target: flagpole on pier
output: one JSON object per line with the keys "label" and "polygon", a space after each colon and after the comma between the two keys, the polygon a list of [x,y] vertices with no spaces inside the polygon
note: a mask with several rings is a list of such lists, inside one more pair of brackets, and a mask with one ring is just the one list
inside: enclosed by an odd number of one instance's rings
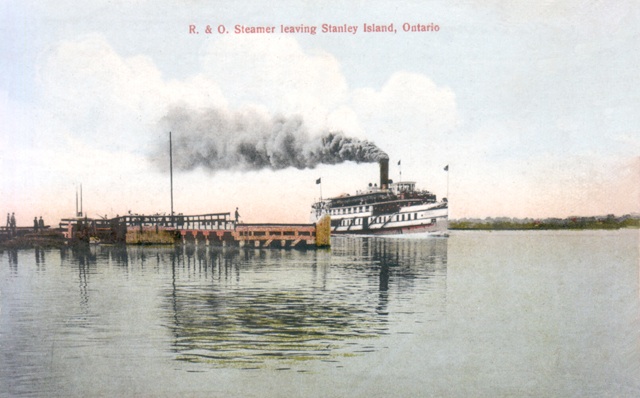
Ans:
{"label": "flagpole on pier", "polygon": [[447,202],[449,198],[449,165],[446,165],[444,169],[445,172],[447,172]]}
{"label": "flagpole on pier", "polygon": [[320,185],[319,190],[320,188],[320,201],[322,201],[322,179],[321,177],[316,180],[316,184],[319,184]]}
{"label": "flagpole on pier", "polygon": [[174,214],[173,193],[173,182],[172,161],[172,134],[170,130],[169,135],[169,143],[170,165],[170,185],[171,207],[171,225],[174,226]]}

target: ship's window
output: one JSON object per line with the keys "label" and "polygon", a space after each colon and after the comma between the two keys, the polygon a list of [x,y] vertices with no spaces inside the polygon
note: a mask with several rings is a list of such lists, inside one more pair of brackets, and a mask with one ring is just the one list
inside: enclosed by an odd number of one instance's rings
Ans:
{"label": "ship's window", "polygon": [[418,219],[417,218],[417,213],[414,213],[414,220]]}

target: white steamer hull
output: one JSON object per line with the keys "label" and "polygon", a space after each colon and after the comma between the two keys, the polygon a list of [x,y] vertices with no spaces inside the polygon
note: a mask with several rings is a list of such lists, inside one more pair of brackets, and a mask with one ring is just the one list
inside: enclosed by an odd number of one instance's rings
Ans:
{"label": "white steamer hull", "polygon": [[332,226],[331,230],[333,234],[378,235],[410,234],[415,233],[426,233],[445,236],[448,227],[447,212],[447,207],[440,207],[436,209],[426,209],[422,206],[418,207],[414,208],[410,207],[403,208],[401,212],[391,214],[374,216],[370,213],[356,214],[348,216],[339,217],[332,217]]}

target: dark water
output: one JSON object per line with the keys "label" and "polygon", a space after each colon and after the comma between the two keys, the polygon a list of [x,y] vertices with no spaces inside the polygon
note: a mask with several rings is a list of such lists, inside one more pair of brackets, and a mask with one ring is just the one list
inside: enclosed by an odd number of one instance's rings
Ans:
{"label": "dark water", "polygon": [[166,396],[251,397],[332,396],[387,397],[391,396],[496,397],[542,396],[549,397],[640,397],[639,240],[638,230],[604,232],[455,233],[448,239],[404,238],[334,238],[331,251],[298,251],[185,248],[92,247],[87,250],[41,250],[5,251],[0,254],[0,395],[6,396]]}

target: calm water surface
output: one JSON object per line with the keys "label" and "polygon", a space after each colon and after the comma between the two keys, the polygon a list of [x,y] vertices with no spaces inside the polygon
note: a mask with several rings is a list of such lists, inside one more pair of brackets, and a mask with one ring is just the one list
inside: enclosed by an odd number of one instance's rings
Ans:
{"label": "calm water surface", "polygon": [[640,397],[640,352],[639,235],[637,230],[573,232],[454,232],[449,239],[405,238],[333,238],[332,250],[300,251],[220,249],[202,247],[152,248],[95,246],[85,250],[25,250],[0,252],[0,396],[77,396],[340,397],[436,396],[441,397]]}

